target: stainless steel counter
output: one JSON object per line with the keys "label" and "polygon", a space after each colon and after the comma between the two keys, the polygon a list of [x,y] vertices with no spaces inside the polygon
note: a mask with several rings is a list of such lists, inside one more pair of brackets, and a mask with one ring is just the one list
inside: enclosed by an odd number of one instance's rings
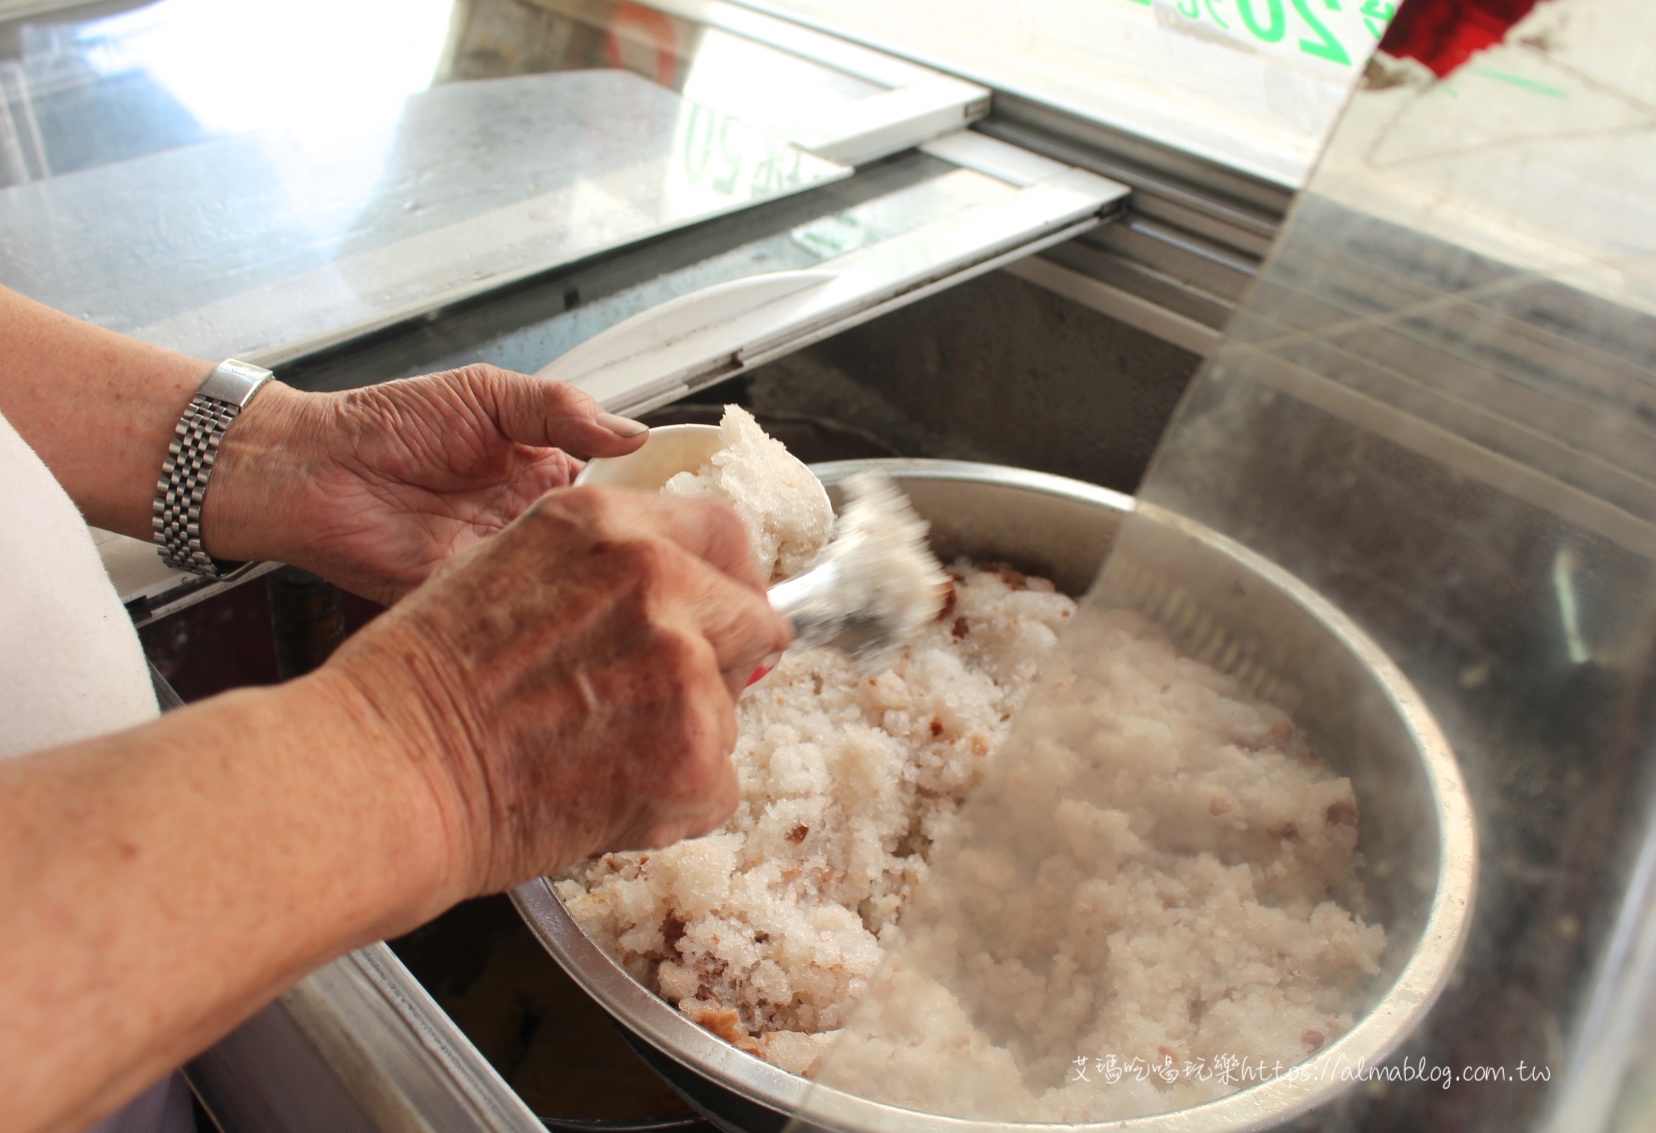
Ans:
{"label": "stainless steel counter", "polygon": [[335,962],[301,982],[186,1068],[186,1075],[208,1111],[226,1133],[540,1133],[544,1127],[386,945],[377,944]]}

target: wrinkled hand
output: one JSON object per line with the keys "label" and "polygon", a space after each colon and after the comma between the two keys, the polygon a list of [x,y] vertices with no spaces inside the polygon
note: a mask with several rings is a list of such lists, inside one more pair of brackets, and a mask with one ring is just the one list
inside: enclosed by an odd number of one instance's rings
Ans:
{"label": "wrinkled hand", "polygon": [[457,556],[424,585],[347,642],[318,676],[346,679],[354,699],[419,762],[445,820],[468,893],[492,892],[609,849],[659,847],[713,830],[733,812],[740,795],[729,755],[736,737],[734,702],[754,666],[787,643],[790,630],[769,606],[738,517],[723,501],[663,498],[608,489],[580,488],[550,493],[495,537]]}
{"label": "wrinkled hand", "polygon": [[229,559],[277,559],[315,572],[362,596],[389,604],[419,584],[442,562],[503,528],[547,490],[568,485],[586,457],[623,455],[643,444],[644,426],[604,412],[589,396],[569,386],[479,365],[335,394],[307,394],[273,382],[263,389],[226,434],[205,503],[203,527],[209,552]]}

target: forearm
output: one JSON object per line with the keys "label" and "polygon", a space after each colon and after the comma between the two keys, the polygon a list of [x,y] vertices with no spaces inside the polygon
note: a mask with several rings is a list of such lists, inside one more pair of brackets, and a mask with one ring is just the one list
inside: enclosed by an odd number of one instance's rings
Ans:
{"label": "forearm", "polygon": [[115,736],[42,752],[0,766],[0,956],[0,1002],[7,1025],[0,1029],[0,1129],[71,1129],[96,1118],[215,1039],[305,972],[357,945],[410,929],[466,893],[453,863],[455,836],[418,764],[335,672],[328,671],[276,689],[233,693]]}
{"label": "forearm", "polygon": [[[623,455],[644,443],[645,426],[607,413],[592,398],[571,387],[479,365],[341,394],[301,392],[274,381],[264,385],[224,434],[202,504],[201,537],[207,553],[222,559],[277,559],[302,566],[378,602],[394,602],[449,557],[501,529],[545,492],[568,484],[586,457]],[[36,451],[92,524],[145,540],[150,538],[156,486],[178,421],[213,365],[94,327],[0,288],[0,411]]]}
{"label": "forearm", "polygon": [[148,539],[155,484],[178,418],[213,365],[95,327],[0,287],[0,411],[37,452],[93,525]]}

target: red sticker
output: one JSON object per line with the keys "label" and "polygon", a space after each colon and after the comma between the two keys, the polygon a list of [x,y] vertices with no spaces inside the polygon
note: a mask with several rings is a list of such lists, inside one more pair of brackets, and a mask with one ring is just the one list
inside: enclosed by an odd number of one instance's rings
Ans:
{"label": "red sticker", "polygon": [[1529,14],[1540,0],[1405,0],[1398,9],[1380,44],[1380,50],[1394,57],[1416,59],[1440,78],[1447,77],[1478,52],[1503,43],[1512,26]]}

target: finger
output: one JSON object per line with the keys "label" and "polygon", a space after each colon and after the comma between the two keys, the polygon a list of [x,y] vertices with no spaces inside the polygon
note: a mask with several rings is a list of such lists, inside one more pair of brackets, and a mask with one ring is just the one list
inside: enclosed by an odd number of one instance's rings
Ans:
{"label": "finger", "polygon": [[543,496],[539,506],[580,513],[608,528],[613,536],[624,533],[664,538],[752,590],[763,591],[768,581],[758,575],[745,528],[730,502],[708,498],[670,497],[617,488],[583,486]]}
{"label": "finger", "polygon": [[689,632],[677,638],[690,648],[689,662],[680,676],[686,722],[685,739],[674,758],[659,767],[654,791],[616,835],[615,848],[657,848],[714,830],[730,816],[740,799],[740,787],[730,755],[738,736],[734,701],[715,667],[712,648],[705,638]]}
{"label": "finger", "polygon": [[501,504],[514,515],[549,491],[569,486],[584,467],[584,462],[558,449],[533,448],[525,445],[518,446],[522,456],[522,469],[512,486],[513,492],[511,504]]}
{"label": "finger", "polygon": [[602,520],[613,535],[661,539],[684,556],[674,569],[676,594],[681,596],[679,626],[711,643],[719,672],[734,699],[746,685],[757,667],[784,650],[792,638],[792,625],[773,610],[749,548],[745,527],[728,501],[658,496],[612,488],[582,487],[544,496],[541,506],[557,511],[573,510]]}
{"label": "finger", "polygon": [[732,691],[738,693],[759,662],[786,647],[793,633],[790,624],[772,609],[749,552],[745,530],[731,505],[724,501],[663,497],[619,489],[588,486],[551,492],[541,497],[520,522],[535,534],[526,536],[532,546],[548,539],[555,545],[583,531],[593,546],[626,544],[640,550],[653,546],[651,575],[668,585],[668,610],[676,627],[712,646],[718,672],[740,672]]}
{"label": "finger", "polygon": [[741,585],[762,593],[769,581],[759,576],[746,530],[734,507],[726,501],[718,499],[635,495],[640,509],[663,535]]}
{"label": "finger", "polygon": [[672,840],[704,834],[721,825],[734,810],[740,798],[740,788],[731,755],[738,737],[735,698],[729,691],[728,682],[712,675],[710,665],[700,670],[705,675],[692,681],[689,689],[700,708],[700,727],[705,730],[707,742],[695,749],[689,764],[683,768],[686,783],[692,789],[683,806],[676,808],[680,827]]}
{"label": "finger", "polygon": [[756,591],[705,565],[697,565],[688,611],[696,629],[712,648],[716,666],[733,700],[740,696],[756,669],[768,659],[785,649],[791,636],[791,626],[772,609],[764,594]]}
{"label": "finger", "polygon": [[526,445],[564,449],[582,458],[620,456],[637,450],[647,437],[647,425],[605,411],[591,396],[573,386],[480,364],[454,371],[452,379],[477,388],[473,391],[486,398],[498,427],[507,438]]}
{"label": "finger", "polygon": [[740,782],[732,760],[727,754],[720,761],[720,768],[716,776],[716,784],[708,786],[704,799],[694,812],[664,821],[649,835],[642,839],[644,849],[664,848],[684,839],[700,837],[717,830],[734,814],[741,799]]}

